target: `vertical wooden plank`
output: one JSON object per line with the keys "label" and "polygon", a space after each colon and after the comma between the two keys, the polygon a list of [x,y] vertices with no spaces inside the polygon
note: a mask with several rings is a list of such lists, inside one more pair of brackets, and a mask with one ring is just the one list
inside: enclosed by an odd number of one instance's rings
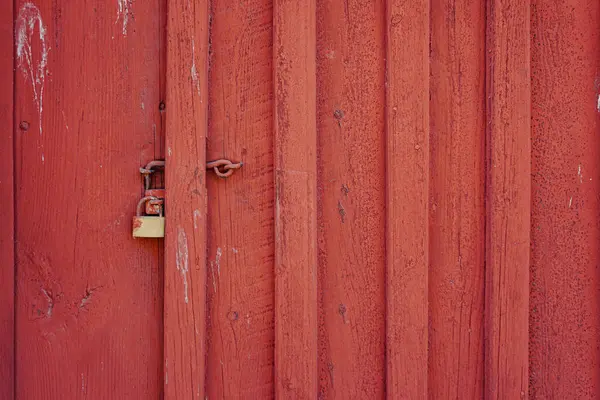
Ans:
{"label": "vertical wooden plank", "polygon": [[274,326],[274,201],[273,148],[273,32],[272,0],[256,0],[245,2],[233,2],[226,0],[214,0],[211,4],[211,55],[209,81],[209,135],[207,139],[207,155],[210,160],[225,158],[238,162],[243,161],[244,167],[225,180],[209,171],[207,176],[208,204],[208,299],[209,315],[206,395],[209,399],[230,398],[248,398],[265,399],[273,397]]}
{"label": "vertical wooden plank", "polygon": [[158,2],[119,2],[19,1],[15,10],[16,92],[15,119],[22,128],[16,131],[15,167],[17,228],[16,397],[20,399],[105,398],[153,398],[160,392],[161,310],[161,280],[158,269],[158,244],[153,241],[136,241],[131,236],[131,219],[142,191],[139,167],[153,158],[154,140],[153,127],[158,118]]}
{"label": "vertical wooden plank", "polygon": [[14,270],[15,266],[14,251],[14,134],[15,128],[13,118],[14,75],[13,26],[13,1],[5,1],[0,4],[0,80],[2,88],[0,95],[0,121],[3,121],[0,133],[0,146],[3,150],[0,159],[0,206],[3,222],[0,231],[0,360],[4,360],[0,364],[0,398],[11,400],[14,395],[14,362],[15,358],[14,345],[14,298],[15,294],[14,285]]}
{"label": "vertical wooden plank", "polygon": [[431,4],[431,68],[430,123],[431,170],[430,174],[431,206],[429,223],[430,235],[429,255],[430,259],[429,286],[430,331],[429,342],[429,398],[452,397],[466,399],[481,399],[483,395],[483,340],[485,216],[484,199],[485,167],[484,149],[485,113],[485,2],[434,0]]}
{"label": "vertical wooden plank", "polygon": [[387,397],[391,399],[405,398],[416,399],[425,399],[428,391],[427,347],[428,343],[428,265],[429,154],[429,0],[421,0],[410,2],[399,0],[388,0],[386,14],[387,39],[386,148],[386,215],[387,321]]}
{"label": "vertical wooden plank", "polygon": [[530,124],[531,111],[530,96],[530,10],[529,1],[517,0],[493,0],[488,2],[487,17],[487,132],[486,233],[486,297],[485,398],[520,398],[528,396],[528,331],[531,185]]}
{"label": "vertical wooden plank", "polygon": [[315,398],[317,391],[317,270],[316,183],[316,95],[315,0],[299,3],[283,0],[275,0],[273,14],[274,36],[275,148],[275,372],[275,394],[277,398]]}
{"label": "vertical wooden plank", "polygon": [[600,339],[600,279],[598,275],[600,226],[600,85],[600,2],[593,0],[564,0],[552,3],[536,0],[531,2],[532,142],[531,296],[530,313],[530,397],[535,398],[597,398],[600,393],[600,354],[598,350]]}
{"label": "vertical wooden plank", "polygon": [[383,398],[385,390],[385,239],[385,173],[385,2],[376,2],[328,0],[317,3],[317,76],[319,176],[318,194],[319,202],[319,398]]}
{"label": "vertical wooden plank", "polygon": [[168,0],[167,6],[166,81],[166,166],[165,171],[166,197],[166,208],[164,313],[164,399],[180,399],[205,398],[206,265],[206,193],[205,182],[208,87],[209,8],[206,0]]}

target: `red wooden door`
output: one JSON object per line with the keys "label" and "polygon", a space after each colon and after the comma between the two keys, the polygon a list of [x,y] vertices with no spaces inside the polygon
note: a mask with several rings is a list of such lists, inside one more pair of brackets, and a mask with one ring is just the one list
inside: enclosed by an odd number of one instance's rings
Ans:
{"label": "red wooden door", "polygon": [[[156,398],[162,387],[162,300],[161,241],[136,241],[131,238],[132,208],[141,195],[140,164],[161,156],[162,121],[159,106],[161,99],[161,48],[163,39],[160,2],[119,2],[15,1],[13,5],[3,1],[3,27],[13,25],[14,37],[7,28],[5,37],[14,39],[13,43],[4,42],[2,53],[9,56],[14,49],[14,129],[2,143],[12,162],[6,168],[14,173],[14,364],[14,394],[17,399],[92,398]],[[10,265],[8,244],[3,250],[4,267]],[[8,399],[9,383],[3,383],[3,398]],[[3,79],[13,75],[7,65]],[[11,332],[3,332],[2,339],[12,337]]]}
{"label": "red wooden door", "polygon": [[[0,399],[296,398],[300,399],[547,398],[595,398],[600,393],[598,291],[600,80],[600,3],[594,0],[563,0],[550,4],[541,0],[380,1],[186,0],[87,2],[17,0],[0,4],[0,116],[3,126],[0,142],[0,208],[5,211],[0,239]],[[166,239],[131,239],[131,217],[143,192],[139,168],[152,159],[166,159]],[[205,163],[220,158],[244,164],[230,176],[220,179]]]}

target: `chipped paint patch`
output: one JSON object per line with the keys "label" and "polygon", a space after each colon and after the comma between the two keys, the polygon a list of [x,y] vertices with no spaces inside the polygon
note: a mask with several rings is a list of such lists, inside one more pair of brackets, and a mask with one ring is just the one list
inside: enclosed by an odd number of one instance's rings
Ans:
{"label": "chipped paint patch", "polygon": [[[39,132],[41,136],[43,132],[42,122],[43,108],[43,98],[45,82],[45,78],[48,73],[47,65],[49,48],[46,43],[46,28],[43,22],[40,11],[32,2],[26,2],[20,9],[16,22],[15,34],[16,46],[17,63],[26,80],[31,80],[33,89],[34,102],[37,108],[39,123]],[[37,26],[39,41],[39,54],[36,54],[37,64],[32,50],[32,41],[36,27]]]}
{"label": "chipped paint patch", "polygon": [[200,85],[197,69],[195,61],[195,42],[193,38],[192,39],[192,57],[191,74],[191,78],[194,85],[195,86],[198,93],[198,96],[201,96]]}
{"label": "chipped paint patch", "polygon": [[217,273],[218,277],[220,277],[220,262],[222,254],[222,251],[220,247],[218,247],[216,253],[215,259],[214,261],[210,260],[210,265],[212,280],[214,292],[215,294],[217,291],[215,272],[215,267],[216,265]]}
{"label": "chipped paint patch", "polygon": [[598,95],[597,104],[597,111],[600,112],[600,94]]}
{"label": "chipped paint patch", "polygon": [[584,182],[583,181],[582,166],[580,163],[578,166],[578,170],[577,174],[579,178],[580,183]]}
{"label": "chipped paint patch", "polygon": [[127,36],[127,29],[132,6],[133,4],[133,0],[117,0],[117,18],[115,24],[122,20],[122,32],[123,36]]}
{"label": "chipped paint patch", "polygon": [[184,300],[187,305],[188,302],[188,283],[187,276],[189,269],[189,254],[187,241],[187,237],[183,228],[179,227],[178,230],[177,251],[176,258],[176,266],[182,277],[183,284],[184,290]]}
{"label": "chipped paint patch", "polygon": [[218,247],[216,252],[215,263],[217,267],[218,276],[220,277],[220,262],[222,254],[222,251],[220,247]]}
{"label": "chipped paint patch", "polygon": [[194,229],[197,230],[199,226],[198,224],[198,220],[201,219],[201,212],[197,209],[196,208],[193,212],[193,219]]}
{"label": "chipped paint patch", "polygon": [[42,288],[42,293],[43,293],[48,303],[48,306],[46,314],[46,315],[49,319],[52,315],[54,305],[54,301],[52,295],[47,290],[43,289]]}

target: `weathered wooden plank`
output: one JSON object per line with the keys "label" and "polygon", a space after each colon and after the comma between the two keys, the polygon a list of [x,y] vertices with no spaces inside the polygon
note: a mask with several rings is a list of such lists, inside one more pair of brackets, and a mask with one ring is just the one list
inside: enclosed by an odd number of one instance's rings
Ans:
{"label": "weathered wooden plank", "polygon": [[385,246],[385,180],[385,23],[385,6],[383,1],[375,2],[328,0],[317,3],[317,122],[319,161],[318,165],[319,233],[319,398],[383,398],[385,390]]}
{"label": "weathered wooden plank", "polygon": [[483,395],[483,340],[485,216],[484,199],[485,167],[484,141],[485,121],[485,2],[434,0],[431,4],[431,69],[430,114],[431,121],[430,144],[431,151],[430,192],[431,204],[429,224],[430,243],[429,248],[429,398],[442,398],[481,399]]}
{"label": "weathered wooden plank", "polygon": [[274,231],[273,112],[272,1],[258,0],[235,3],[225,0],[214,0],[211,5],[211,54],[209,108],[209,134],[207,140],[207,155],[210,160],[225,158],[238,162],[243,160],[244,166],[227,179],[223,179],[210,172],[207,180],[208,202],[208,319],[207,397],[211,399],[228,398],[246,398],[265,399],[273,397],[274,327]]}
{"label": "weathered wooden plank", "polygon": [[530,12],[529,1],[515,0],[494,0],[487,3],[487,132],[486,141],[487,153],[486,212],[486,243],[485,382],[485,398],[526,398],[528,391],[528,332],[531,184],[530,125],[531,121],[530,86]]}
{"label": "weathered wooden plank", "polygon": [[282,0],[275,0],[273,12],[274,36],[273,50],[274,54],[275,126],[275,340],[275,394],[277,398],[315,398],[317,391],[317,282],[316,148],[316,123],[315,0],[299,3]]}
{"label": "weathered wooden plank", "polygon": [[387,192],[386,249],[387,343],[386,347],[387,377],[387,397],[391,399],[403,398],[422,399],[427,397],[428,329],[428,300],[429,232],[428,228],[429,196],[429,31],[429,1],[421,0],[410,2],[399,0],[391,0],[387,2],[386,19],[387,39],[386,148],[386,188]]}
{"label": "weathered wooden plank", "polygon": [[14,282],[15,261],[14,254],[14,141],[15,126],[13,119],[14,72],[13,21],[13,1],[4,1],[0,5],[0,85],[3,89],[0,93],[0,121],[2,121],[2,129],[0,133],[0,146],[2,153],[0,160],[0,206],[3,222],[0,231],[0,360],[4,360],[0,364],[0,398],[11,400],[14,395],[14,361],[15,357],[14,340],[14,297],[15,293]]}
{"label": "weathered wooden plank", "polygon": [[530,316],[530,396],[537,399],[550,398],[597,398],[600,393],[600,354],[597,349],[600,338],[600,279],[598,275],[600,222],[600,103],[600,2],[593,0],[565,0],[553,3],[536,0],[531,2],[532,146],[531,293]]}
{"label": "weathered wooden plank", "polygon": [[201,0],[167,0],[166,83],[166,165],[165,172],[167,225],[165,239],[164,294],[164,399],[180,399],[205,398],[206,314],[206,193],[205,181],[208,90],[209,3]]}
{"label": "weathered wooden plank", "polygon": [[153,157],[154,141],[153,127],[158,118],[158,2],[119,2],[19,1],[15,10],[16,92],[15,119],[23,128],[16,131],[16,149],[17,279],[16,397],[20,399],[109,398],[152,398],[160,391],[161,341],[161,277],[158,270],[158,243],[154,241],[136,241],[131,236],[131,218],[143,190],[138,167]]}

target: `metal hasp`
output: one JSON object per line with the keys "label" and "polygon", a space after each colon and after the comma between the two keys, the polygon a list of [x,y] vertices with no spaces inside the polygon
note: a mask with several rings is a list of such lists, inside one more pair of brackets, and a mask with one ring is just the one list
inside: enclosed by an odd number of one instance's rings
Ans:
{"label": "metal hasp", "polygon": [[[166,162],[162,160],[155,160],[147,164],[144,168],[140,168],[140,172],[144,178],[144,196],[138,203],[136,211],[136,215],[133,219],[133,227],[132,233],[134,238],[159,238],[164,237],[165,225],[164,210],[165,188],[151,188],[152,179],[151,175],[159,168],[164,168]],[[142,215],[143,210],[146,215]]]}
{"label": "metal hasp", "polygon": [[214,161],[208,162],[205,169],[213,169],[216,175],[222,178],[226,178],[233,174],[234,170],[242,167],[244,162],[234,163],[225,159],[220,159]]}

